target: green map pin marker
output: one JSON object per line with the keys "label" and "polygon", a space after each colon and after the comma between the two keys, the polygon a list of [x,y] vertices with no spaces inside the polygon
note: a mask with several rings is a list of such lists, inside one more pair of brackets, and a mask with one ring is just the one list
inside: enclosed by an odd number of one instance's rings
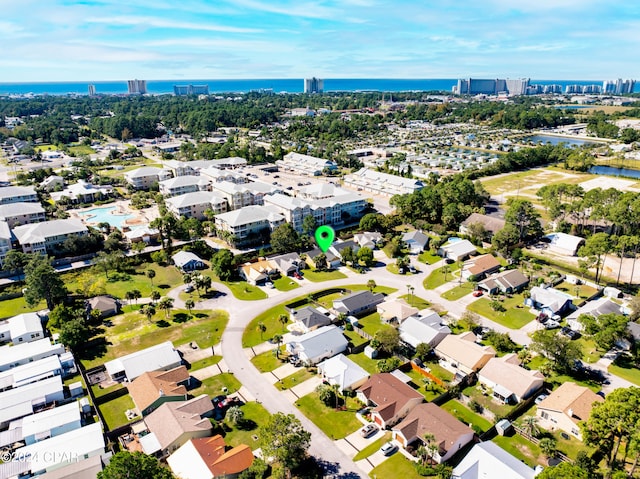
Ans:
{"label": "green map pin marker", "polygon": [[325,225],[317,228],[315,232],[315,239],[319,247],[324,254],[327,251],[333,242],[335,237],[335,231],[329,226]]}

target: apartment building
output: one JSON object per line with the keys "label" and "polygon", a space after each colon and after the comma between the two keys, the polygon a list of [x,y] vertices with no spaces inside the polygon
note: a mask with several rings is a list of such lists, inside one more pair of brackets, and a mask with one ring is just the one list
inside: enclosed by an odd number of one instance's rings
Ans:
{"label": "apartment building", "polygon": [[225,232],[233,236],[240,242],[249,240],[252,235],[257,236],[266,230],[271,231],[287,221],[283,215],[273,207],[265,206],[251,205],[232,211],[218,215],[215,219],[216,228],[221,232]]}
{"label": "apartment building", "polygon": [[9,227],[40,222],[45,221],[45,211],[40,203],[17,202],[19,203],[0,204],[0,221],[6,222]]}
{"label": "apartment building", "polygon": [[212,210],[215,215],[226,212],[228,209],[226,198],[216,192],[204,191],[196,191],[171,197],[166,200],[167,209],[178,216],[183,216],[187,218],[196,218],[200,220],[206,219],[205,211]]}
{"label": "apartment building", "polygon": [[142,167],[128,172],[124,175],[127,182],[136,190],[140,189],[145,190],[150,188],[161,181],[171,178],[171,170],[154,167]]}
{"label": "apartment building", "polygon": [[159,190],[161,194],[167,197],[171,197],[199,191],[211,191],[211,182],[205,177],[190,175],[184,175],[164,180],[159,182]]}
{"label": "apartment building", "polygon": [[0,187],[0,205],[13,203],[26,202],[39,202],[37,194],[34,188],[30,187],[16,186],[9,186],[5,187]]}
{"label": "apartment building", "polygon": [[358,190],[386,196],[391,196],[399,194],[409,194],[421,189],[425,186],[420,180],[412,179],[375,171],[368,168],[362,168],[356,172],[345,176],[343,180],[344,185]]}
{"label": "apartment building", "polygon": [[14,228],[13,232],[19,243],[24,253],[34,253],[36,252],[45,254],[52,251],[54,247],[62,243],[67,239],[74,236],[83,236],[88,235],[88,228],[78,219],[70,218],[18,226]]}
{"label": "apartment building", "polygon": [[325,169],[332,171],[337,170],[337,164],[333,161],[293,152],[289,152],[282,160],[277,160],[275,164],[286,171],[292,171],[302,175],[313,176],[320,176]]}

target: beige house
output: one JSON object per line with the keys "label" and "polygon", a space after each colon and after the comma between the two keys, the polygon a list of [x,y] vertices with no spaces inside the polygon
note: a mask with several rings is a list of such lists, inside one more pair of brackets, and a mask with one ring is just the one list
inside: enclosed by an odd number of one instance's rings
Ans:
{"label": "beige house", "polygon": [[467,375],[478,371],[487,364],[490,359],[496,356],[495,350],[489,346],[483,346],[476,343],[477,337],[471,332],[466,332],[459,335],[448,335],[436,346],[435,350],[436,354],[440,359],[440,363],[449,370],[466,376]]}
{"label": "beige house", "polygon": [[425,444],[424,437],[428,435],[434,435],[434,444],[438,450],[430,457],[437,463],[445,462],[463,447],[474,439],[474,431],[448,412],[442,409],[433,403],[425,403],[417,406],[410,412],[404,420],[392,429],[394,439],[404,448],[413,443],[418,447]]}
{"label": "beige house", "polygon": [[541,427],[553,431],[559,429],[582,441],[582,437],[578,422],[587,420],[595,403],[603,402],[605,400],[586,387],[580,386],[572,382],[568,382],[563,384],[540,403],[537,408],[537,416]]}
{"label": "beige house", "polygon": [[380,315],[381,319],[386,322],[394,322],[403,323],[407,318],[417,315],[419,311],[418,309],[409,305],[405,302],[401,300],[394,300],[390,301],[386,301],[377,305],[377,311]]}
{"label": "beige house", "polygon": [[505,403],[519,402],[529,397],[543,386],[544,379],[544,375],[536,370],[528,370],[521,367],[520,362],[516,354],[512,353],[499,358],[492,358],[487,363],[480,371],[478,375],[478,379],[482,387],[491,391],[494,398]]}
{"label": "beige house", "polygon": [[364,403],[373,407],[371,414],[373,421],[382,428],[394,425],[404,418],[410,411],[424,401],[424,397],[418,392],[391,374],[389,373],[381,373],[373,376],[357,390],[357,397]]}

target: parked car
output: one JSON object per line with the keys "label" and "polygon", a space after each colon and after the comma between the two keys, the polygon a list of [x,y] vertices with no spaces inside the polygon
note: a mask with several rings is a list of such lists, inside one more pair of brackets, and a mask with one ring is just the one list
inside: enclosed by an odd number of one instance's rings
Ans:
{"label": "parked car", "polygon": [[569,327],[566,326],[561,329],[561,334],[562,334],[568,337],[572,340],[574,340],[580,337],[580,333],[577,331],[573,330]]}
{"label": "parked car", "polygon": [[184,290],[186,293],[190,293],[194,291],[194,286],[190,284],[186,286]]}
{"label": "parked car", "polygon": [[275,288],[275,286],[273,282],[269,281],[267,281],[266,283],[265,281],[265,286],[270,288],[273,289]]}
{"label": "parked car", "polygon": [[472,293],[472,295],[475,297],[479,297],[483,295],[484,294],[483,291],[479,290],[477,290]]}
{"label": "parked car", "polygon": [[535,405],[537,405],[541,403],[542,401],[548,397],[548,394],[540,394],[539,397],[538,395],[534,401]]}
{"label": "parked car", "polygon": [[409,268],[409,272],[413,274],[417,274],[418,272],[418,271],[414,266],[410,265]]}
{"label": "parked car", "polygon": [[297,272],[294,272],[293,275],[295,279],[301,280],[302,278],[301,274]]}
{"label": "parked car", "polygon": [[374,434],[378,431],[378,427],[375,424],[371,423],[366,425],[360,430],[360,435],[365,438],[369,437]]}
{"label": "parked car", "polygon": [[548,319],[544,324],[545,329],[555,329],[560,327],[560,323],[557,321],[553,319]]}
{"label": "parked car", "polygon": [[391,442],[387,442],[380,448],[380,452],[381,452],[386,456],[388,456],[394,453],[399,448],[395,444]]}
{"label": "parked car", "polygon": [[218,404],[225,400],[228,397],[225,395],[217,395],[219,396],[215,396],[212,400],[212,404],[213,402],[214,406],[218,406]]}

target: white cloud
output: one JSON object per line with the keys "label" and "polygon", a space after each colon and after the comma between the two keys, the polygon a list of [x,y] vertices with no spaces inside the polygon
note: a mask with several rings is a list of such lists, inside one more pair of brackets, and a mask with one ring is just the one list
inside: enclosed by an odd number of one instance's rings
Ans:
{"label": "white cloud", "polygon": [[260,29],[211,24],[176,21],[155,17],[127,15],[103,17],[90,17],[85,20],[86,23],[93,24],[103,24],[116,27],[121,26],[136,26],[172,29],[189,30],[211,31],[233,33],[256,33],[262,31]]}

